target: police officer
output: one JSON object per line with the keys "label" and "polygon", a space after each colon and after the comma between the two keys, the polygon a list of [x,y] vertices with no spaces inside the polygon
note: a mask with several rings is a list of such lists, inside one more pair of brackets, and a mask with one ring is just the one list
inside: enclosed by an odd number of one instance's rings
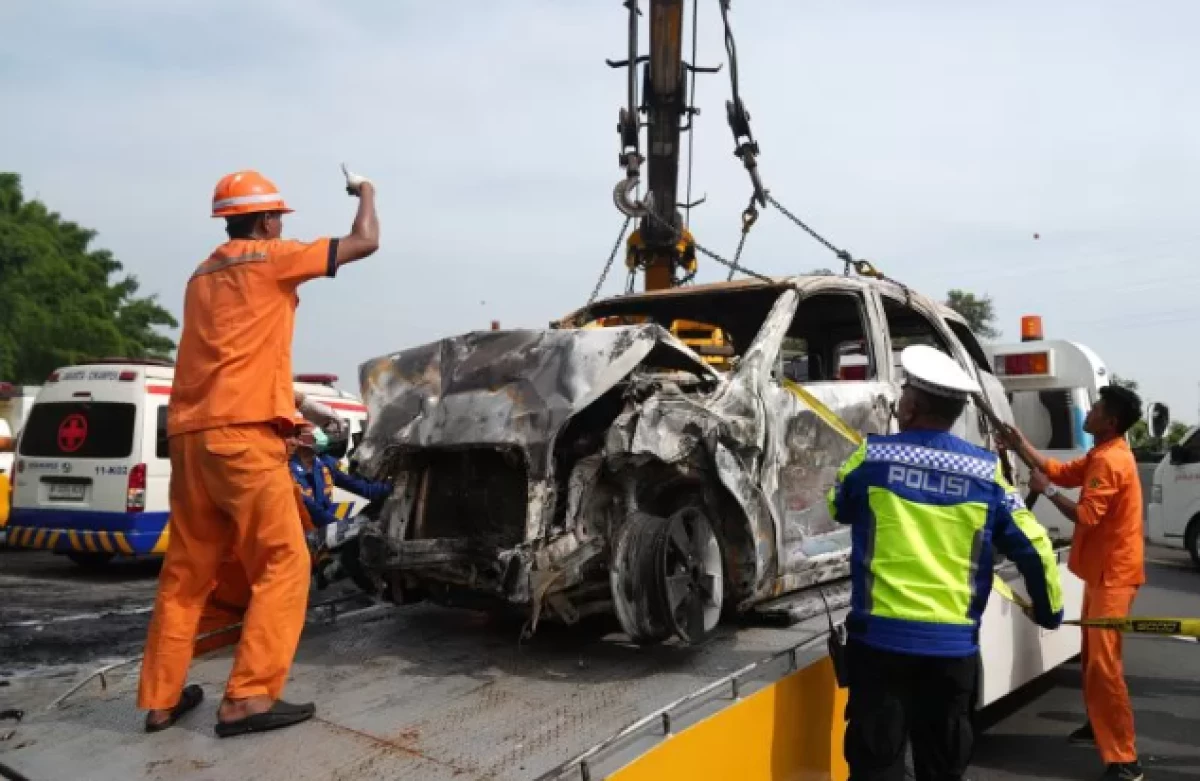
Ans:
{"label": "police officer", "polygon": [[1056,561],[1047,533],[1002,476],[998,456],[948,433],[979,386],[953,359],[932,347],[912,346],[900,354],[906,380],[897,410],[900,434],[870,436],[841,468],[829,496],[831,516],[852,528],[852,603],[847,623],[848,721],[844,747],[852,781],[905,779],[905,749],[911,738],[916,781],[960,779],[969,763],[973,744],[971,712],[977,686],[979,621],[989,597],[993,575],[993,545],[1017,564],[1033,602],[1032,619],[1049,630],[1062,623],[1062,596]]}

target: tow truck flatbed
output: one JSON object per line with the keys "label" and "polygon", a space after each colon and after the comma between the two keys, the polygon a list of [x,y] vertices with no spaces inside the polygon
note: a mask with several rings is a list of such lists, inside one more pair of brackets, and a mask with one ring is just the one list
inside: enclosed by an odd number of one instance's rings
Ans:
{"label": "tow truck flatbed", "polygon": [[[775,657],[788,661],[787,649],[803,647],[800,664],[824,656],[827,621],[825,613],[790,627],[726,627],[704,645],[639,648],[618,640],[582,641],[569,632],[545,633],[519,645],[519,626],[497,624],[478,613],[425,605],[372,609],[307,628],[286,694],[290,701],[316,701],[318,718],[297,727],[247,738],[219,740],[212,734],[216,706],[232,657],[225,651],[194,662],[190,680],[204,686],[207,700],[174,729],[147,736],[134,703],[138,665],[129,665],[85,686],[56,709],[32,708],[0,753],[0,760],[32,779],[284,779],[291,781],[314,779],[534,779],[561,768],[565,777],[581,777],[570,760],[646,716],[711,686],[713,702],[692,712],[692,721],[732,701],[729,688],[714,685],[746,666]],[[594,779],[619,768],[628,758],[617,753],[598,759]],[[746,696],[755,686],[749,682],[739,694]],[[649,731],[663,734],[658,720]]]}

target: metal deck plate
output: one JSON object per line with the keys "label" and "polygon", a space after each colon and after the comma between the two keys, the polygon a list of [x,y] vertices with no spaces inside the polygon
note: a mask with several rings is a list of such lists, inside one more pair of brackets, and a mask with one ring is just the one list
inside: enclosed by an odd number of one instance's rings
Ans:
{"label": "metal deck plate", "polygon": [[790,628],[723,628],[704,646],[636,648],[613,638],[585,643],[563,630],[539,632],[533,641],[518,646],[516,627],[496,625],[481,614],[417,605],[307,629],[285,697],[292,701],[314,700],[319,706],[316,721],[274,733],[219,740],[212,733],[216,707],[231,660],[227,652],[194,663],[192,679],[205,687],[207,702],[173,729],[152,736],[141,732],[142,714],[135,710],[136,664],[109,676],[106,692],[96,681],[75,694],[59,709],[45,713],[45,705],[70,684],[52,693],[0,746],[0,760],[37,781],[44,779],[278,779],[289,781],[312,779],[529,779],[544,773],[640,718],[741,668],[823,633],[824,615]]}

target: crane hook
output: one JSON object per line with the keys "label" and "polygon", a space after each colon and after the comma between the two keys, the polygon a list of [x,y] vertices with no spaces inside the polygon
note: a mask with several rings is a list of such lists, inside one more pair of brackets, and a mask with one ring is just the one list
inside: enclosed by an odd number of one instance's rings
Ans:
{"label": "crane hook", "polygon": [[650,213],[652,206],[652,195],[648,192],[644,200],[638,201],[632,196],[639,184],[640,178],[636,168],[626,177],[615,185],[613,192],[613,200],[616,207],[621,213],[630,218],[639,219],[646,217]]}

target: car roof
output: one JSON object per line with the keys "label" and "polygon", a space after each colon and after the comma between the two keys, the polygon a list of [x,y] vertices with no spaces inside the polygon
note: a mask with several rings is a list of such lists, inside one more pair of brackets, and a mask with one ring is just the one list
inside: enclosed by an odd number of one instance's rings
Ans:
{"label": "car roof", "polygon": [[727,292],[768,291],[773,289],[781,292],[790,288],[805,292],[809,290],[828,289],[864,290],[873,288],[887,294],[919,298],[940,308],[941,304],[926,297],[891,280],[883,280],[857,275],[843,275],[830,273],[764,278],[751,278],[681,286],[652,291],[636,292],[597,300],[564,316],[556,324],[562,326],[568,326],[582,321],[590,310],[600,310],[613,305],[635,306],[640,302],[651,303],[657,301],[706,296]]}

